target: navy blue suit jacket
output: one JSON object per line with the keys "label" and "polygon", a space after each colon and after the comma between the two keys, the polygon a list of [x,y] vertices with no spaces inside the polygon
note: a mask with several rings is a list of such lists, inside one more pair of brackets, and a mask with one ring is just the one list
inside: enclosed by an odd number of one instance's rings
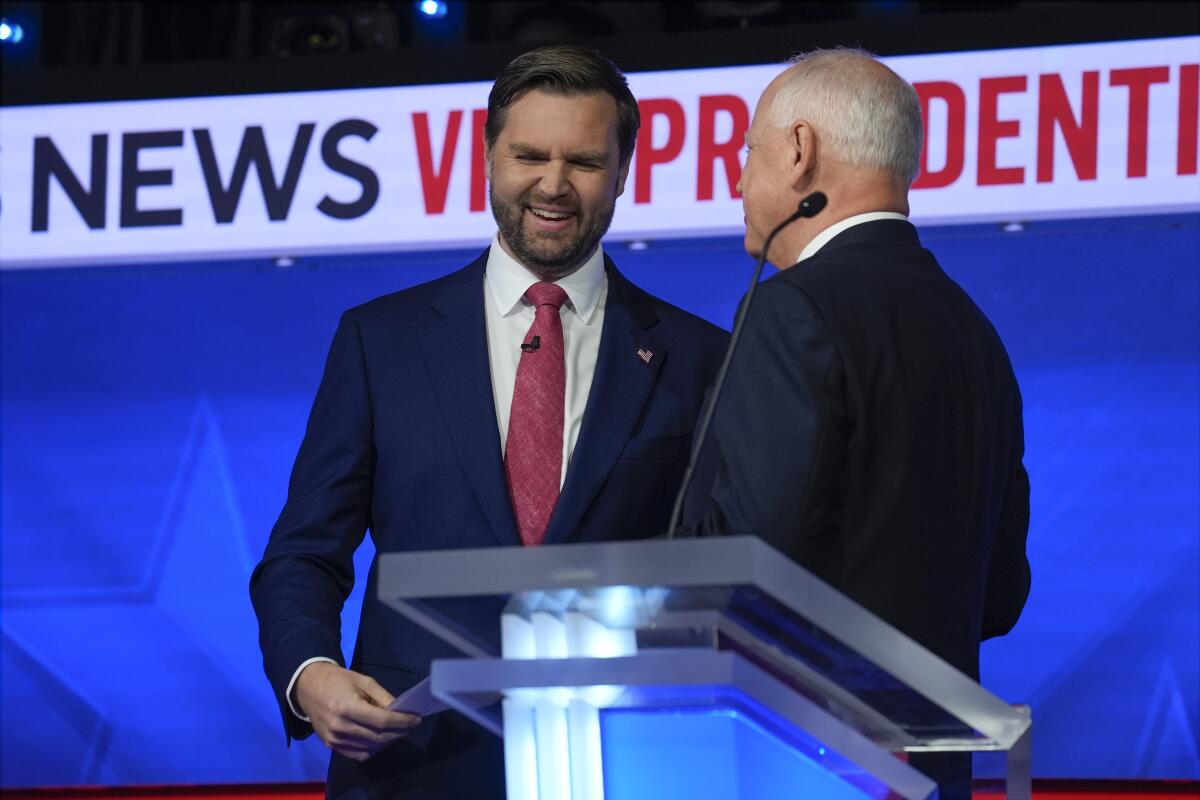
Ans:
{"label": "navy blue suit jacket", "polygon": [[1029,482],[1023,465],[1022,399],[1007,354],[990,321],[920,243],[915,228],[905,220],[880,220],[854,226],[834,237],[813,257],[768,279],[758,289],[685,505],[685,533],[755,533],[967,674],[977,678],[979,642],[1013,627],[1028,595],[1030,576],[1025,550],[1029,513]]}
{"label": "navy blue suit jacket", "polygon": [[[299,663],[318,655],[342,662],[339,614],[354,581],[352,556],[368,530],[379,553],[520,544],[506,484],[491,385],[484,312],[485,253],[468,267],[438,280],[377,299],[342,315],[291,478],[287,501],[250,583],[265,664],[290,738],[308,736],[312,728],[291,714],[283,693]],[[711,383],[728,340],[725,332],[636,288],[606,259],[608,293],[597,365],[580,432],[565,483],[546,532],[545,544],[646,537],[664,532],[686,461],[705,388]],[[334,756],[331,765],[329,794],[354,789],[348,796],[489,796],[503,792],[500,741],[453,714],[442,714],[423,722],[419,729],[362,765]],[[396,695],[427,675],[432,659],[460,655],[378,602],[372,564],[351,669],[370,675]],[[636,354],[639,348],[654,353],[648,364]]]}
{"label": "navy blue suit jacket", "polygon": [[[763,282],[754,300],[685,505],[683,534],[754,533],[966,674],[977,678],[980,641],[1009,631],[1020,615],[1031,584],[1025,545],[1029,518],[1029,481],[1023,465],[1022,402],[1008,356],[992,324],[920,243],[915,228],[905,220],[878,220],[851,227],[831,239],[815,256]],[[970,758],[913,756],[909,762],[938,779],[943,799],[970,795]]]}

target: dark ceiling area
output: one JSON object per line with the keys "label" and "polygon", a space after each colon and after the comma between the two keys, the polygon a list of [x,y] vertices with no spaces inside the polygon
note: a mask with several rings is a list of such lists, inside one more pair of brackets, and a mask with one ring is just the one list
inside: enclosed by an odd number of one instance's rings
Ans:
{"label": "dark ceiling area", "polygon": [[152,2],[80,0],[69,2],[0,2],[0,16],[19,23],[26,33],[23,43],[0,48],[3,77],[0,104],[11,105],[488,80],[518,52],[548,42],[573,42],[596,47],[629,71],[773,62],[814,47],[858,46],[884,56],[1200,34],[1200,9],[1195,2],[791,2],[780,0],[703,0],[684,2],[444,2],[427,6],[442,16],[428,16],[417,2]]}

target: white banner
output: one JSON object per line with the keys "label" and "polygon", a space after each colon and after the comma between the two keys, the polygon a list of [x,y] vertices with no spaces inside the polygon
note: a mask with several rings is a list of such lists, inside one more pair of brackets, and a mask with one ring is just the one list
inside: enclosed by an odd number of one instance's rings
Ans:
{"label": "white banner", "polygon": [[[489,83],[0,108],[0,268],[459,247],[485,244],[495,230],[487,204],[481,132]],[[1197,147],[1200,36],[1142,41],[898,57],[884,60],[919,89],[928,132],[922,169],[911,195],[914,222],[934,224],[1200,211]],[[734,188],[740,174],[742,135],[761,91],[781,67],[768,65],[630,74],[630,84],[642,106],[643,127],[624,196],[620,197],[610,239],[740,234],[743,213]]]}

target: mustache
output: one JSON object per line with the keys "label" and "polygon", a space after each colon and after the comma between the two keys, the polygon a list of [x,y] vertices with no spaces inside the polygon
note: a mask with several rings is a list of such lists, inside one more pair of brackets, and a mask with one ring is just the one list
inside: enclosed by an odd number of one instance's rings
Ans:
{"label": "mustache", "polygon": [[537,194],[531,192],[522,197],[520,202],[522,206],[527,206],[535,204],[540,204],[548,206],[552,206],[569,212],[576,213],[580,212],[579,204],[563,196],[554,197]]}

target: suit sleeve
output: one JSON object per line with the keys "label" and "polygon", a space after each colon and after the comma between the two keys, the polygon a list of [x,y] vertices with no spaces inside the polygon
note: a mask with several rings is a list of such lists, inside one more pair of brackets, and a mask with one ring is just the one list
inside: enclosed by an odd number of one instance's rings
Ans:
{"label": "suit sleeve", "polygon": [[817,466],[823,454],[841,453],[842,434],[837,419],[840,409],[840,363],[830,329],[810,299],[798,286],[770,279],[759,286],[712,422],[711,439],[697,459],[698,489],[689,493],[685,511],[685,535],[756,534],[787,554],[802,556],[805,537],[815,532],[805,525],[822,479]]}
{"label": "suit sleeve", "polygon": [[1002,507],[988,571],[981,638],[986,639],[1007,634],[1017,622],[1028,596],[1031,583],[1031,572],[1026,553],[1027,535],[1030,516],[1030,489],[1029,478],[1021,460],[1023,453],[1023,432],[1021,422],[1021,408],[1017,405],[1017,442],[1016,463],[1008,482],[1004,503]]}
{"label": "suit sleeve", "polygon": [[291,713],[285,692],[298,665],[314,657],[325,657],[345,665],[341,650],[340,611],[354,583],[353,553],[361,543],[370,521],[370,508],[375,459],[370,399],[359,325],[344,315],[335,335],[289,484],[287,501],[272,532],[263,558],[251,576],[250,593],[258,620],[265,671],[273,687],[288,737],[303,738],[313,733],[311,727]]}

